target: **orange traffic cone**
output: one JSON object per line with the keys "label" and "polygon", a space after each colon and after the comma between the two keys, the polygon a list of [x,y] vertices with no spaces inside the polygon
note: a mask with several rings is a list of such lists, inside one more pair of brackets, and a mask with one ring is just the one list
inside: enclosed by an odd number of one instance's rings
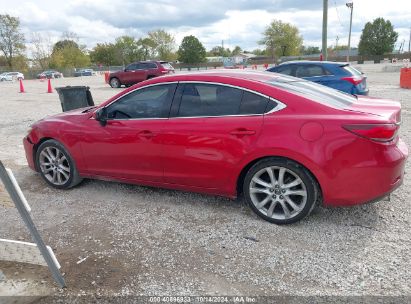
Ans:
{"label": "orange traffic cone", "polygon": [[53,93],[51,85],[51,80],[49,77],[48,82],[48,86],[47,93]]}
{"label": "orange traffic cone", "polygon": [[22,80],[21,78],[19,82],[20,82],[20,93],[25,93],[25,92]]}

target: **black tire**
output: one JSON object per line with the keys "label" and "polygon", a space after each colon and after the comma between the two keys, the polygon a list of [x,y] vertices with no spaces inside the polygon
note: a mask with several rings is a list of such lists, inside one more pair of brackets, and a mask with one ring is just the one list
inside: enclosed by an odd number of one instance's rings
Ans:
{"label": "black tire", "polygon": [[[36,167],[38,171],[41,175],[44,180],[50,185],[56,188],[61,189],[68,189],[75,186],[79,184],[82,180],[77,170],[75,163],[73,159],[66,149],[62,144],[55,140],[48,140],[42,143],[41,143],[37,150],[35,158]],[[56,175],[59,175],[64,178],[59,182],[56,177],[56,182],[52,182],[54,181],[53,171],[55,171]],[[54,154],[55,158],[55,163],[51,160],[50,153]],[[60,164],[57,160],[59,156],[62,160]],[[51,165],[45,165],[46,160],[50,162]],[[62,154],[56,154],[58,150]],[[66,179],[65,175],[69,175]],[[64,170],[61,168],[65,168]]]}
{"label": "black tire", "polygon": [[[309,171],[299,164],[293,161],[283,158],[271,157],[262,160],[253,165],[246,174],[243,185],[243,193],[246,200],[252,210],[259,216],[267,221],[280,225],[294,223],[309,215],[315,206],[320,194],[319,186]],[[271,171],[275,179],[274,185],[271,181],[271,177],[268,171]],[[283,172],[280,184],[280,172]],[[290,187],[287,186],[296,183],[296,186]],[[263,186],[261,182],[268,184]],[[264,204],[266,199],[269,200]],[[282,210],[284,214],[282,217]]]}
{"label": "black tire", "polygon": [[110,79],[109,83],[112,88],[119,88],[121,87],[121,83],[119,79],[115,77],[114,77]]}

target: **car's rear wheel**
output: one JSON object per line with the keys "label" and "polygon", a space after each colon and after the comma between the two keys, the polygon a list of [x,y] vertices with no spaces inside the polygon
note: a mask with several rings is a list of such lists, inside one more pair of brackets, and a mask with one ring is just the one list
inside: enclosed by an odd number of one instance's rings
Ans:
{"label": "car's rear wheel", "polygon": [[268,221],[277,224],[290,224],[298,221],[310,214],[314,207],[319,195],[319,188],[317,183],[310,173],[302,166],[294,162],[287,159],[273,157],[261,160],[250,168],[245,178],[243,186],[245,197],[252,210],[259,216]]}
{"label": "car's rear wheel", "polygon": [[82,180],[76,168],[75,163],[70,155],[63,145],[57,141],[53,140],[47,140],[38,147],[36,155],[36,165],[43,179],[52,186],[61,189],[67,189],[79,184]]}
{"label": "car's rear wheel", "polygon": [[120,88],[121,84],[118,78],[117,78],[114,77],[110,79],[110,86],[113,88]]}

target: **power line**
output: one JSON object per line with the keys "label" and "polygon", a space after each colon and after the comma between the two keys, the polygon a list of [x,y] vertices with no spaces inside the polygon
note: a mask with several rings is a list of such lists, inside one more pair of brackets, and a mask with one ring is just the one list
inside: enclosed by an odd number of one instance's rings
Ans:
{"label": "power line", "polygon": [[337,5],[336,0],[334,0],[334,5],[337,15],[338,20],[341,27],[344,28],[343,24],[342,23],[340,18],[338,9]]}

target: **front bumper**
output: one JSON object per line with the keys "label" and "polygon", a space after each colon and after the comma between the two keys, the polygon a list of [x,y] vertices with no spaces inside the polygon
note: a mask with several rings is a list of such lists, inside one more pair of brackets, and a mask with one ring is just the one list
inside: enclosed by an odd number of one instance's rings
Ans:
{"label": "front bumper", "polygon": [[35,155],[34,154],[34,143],[31,142],[28,136],[26,136],[23,140],[24,150],[25,148],[25,153],[28,165],[32,170],[37,171],[35,166],[34,159]]}

